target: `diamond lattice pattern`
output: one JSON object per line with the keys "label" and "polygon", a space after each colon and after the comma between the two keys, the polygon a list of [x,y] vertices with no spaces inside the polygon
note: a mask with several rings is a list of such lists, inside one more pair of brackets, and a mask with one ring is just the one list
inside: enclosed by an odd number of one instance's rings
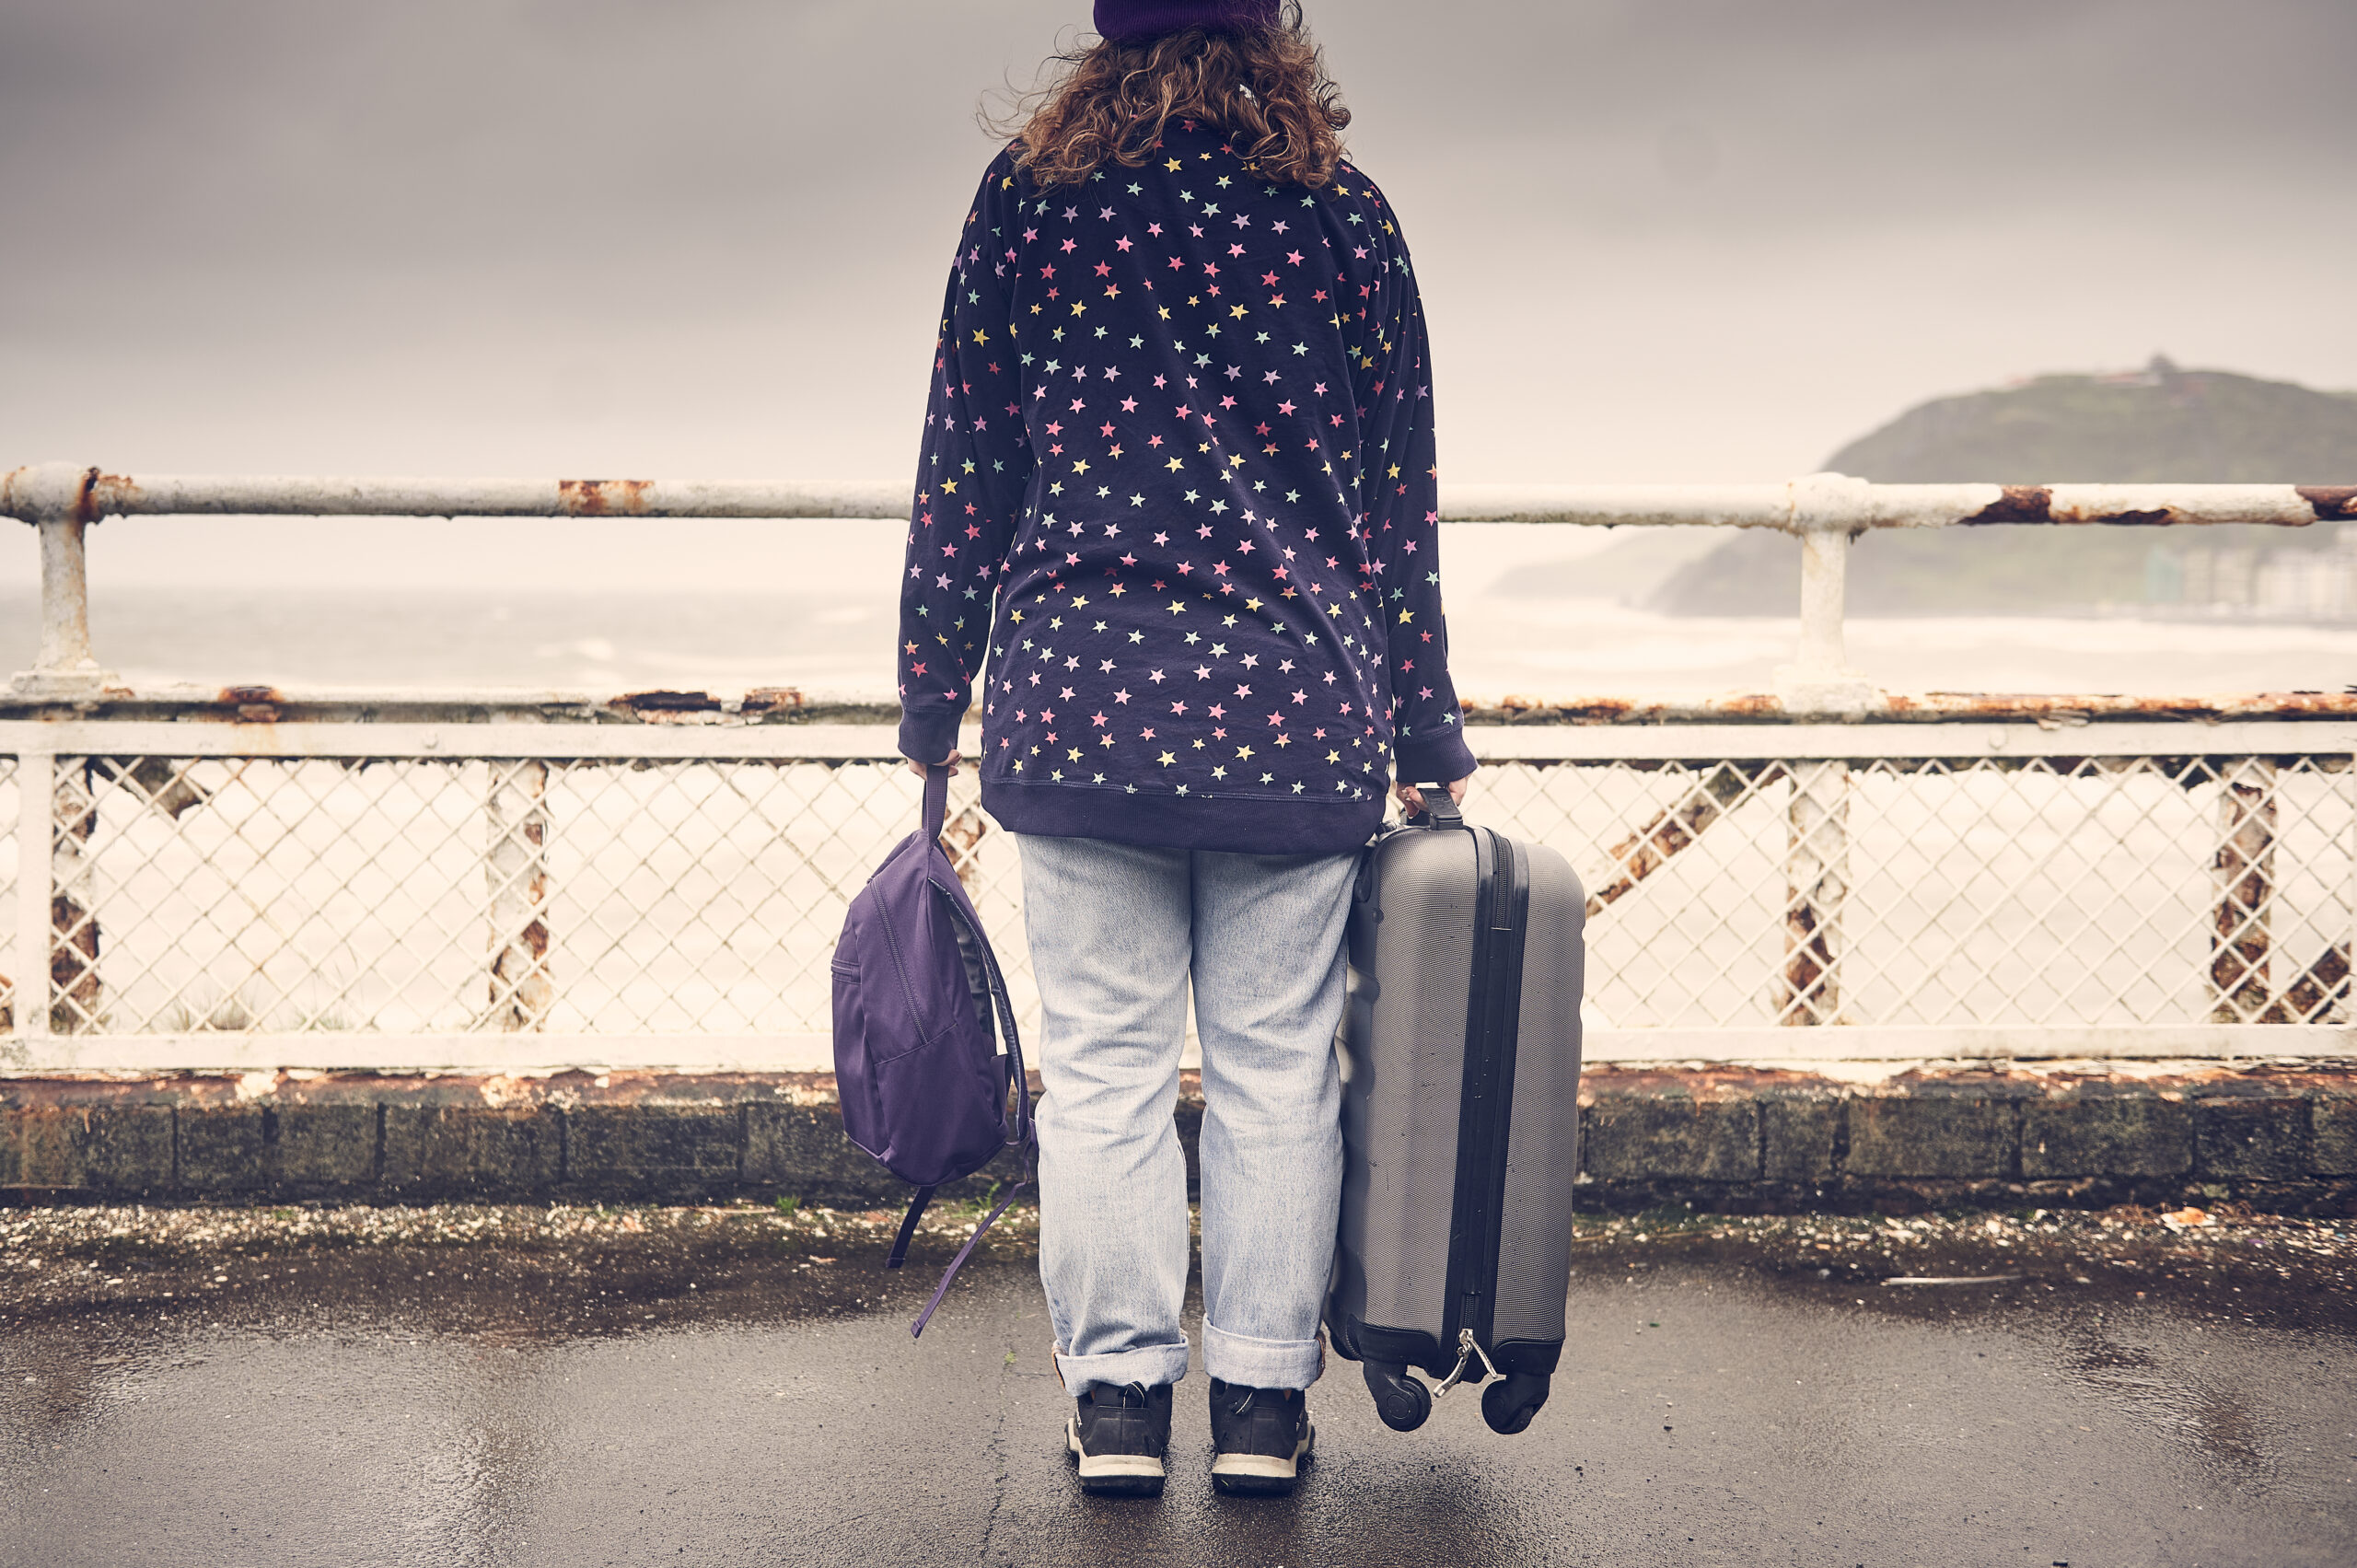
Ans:
{"label": "diamond lattice pattern", "polygon": [[[386,761],[60,758],[52,820],[52,1027],[60,1032],[551,1030],[621,1034],[818,1034],[830,1027],[828,960],[849,897],[916,819],[919,784],[893,761]],[[1590,889],[1590,1022],[1625,1028],[1871,1023],[2028,1027],[2342,1021],[2346,1015],[2357,806],[2346,758],[2110,758],[2083,760],[1514,762],[1485,768],[1468,804],[1472,818],[1564,853]],[[951,852],[1007,962],[1027,1027],[1036,1020],[1014,841],[981,815],[970,772],[951,795]],[[14,768],[0,763],[0,824],[13,822]]]}

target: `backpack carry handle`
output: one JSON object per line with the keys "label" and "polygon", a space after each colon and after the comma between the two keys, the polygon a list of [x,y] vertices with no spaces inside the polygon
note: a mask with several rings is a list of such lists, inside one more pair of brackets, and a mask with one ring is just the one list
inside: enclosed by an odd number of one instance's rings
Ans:
{"label": "backpack carry handle", "polygon": [[947,789],[950,776],[956,771],[954,765],[927,765],[925,773],[919,830],[927,840],[938,840],[945,826]]}

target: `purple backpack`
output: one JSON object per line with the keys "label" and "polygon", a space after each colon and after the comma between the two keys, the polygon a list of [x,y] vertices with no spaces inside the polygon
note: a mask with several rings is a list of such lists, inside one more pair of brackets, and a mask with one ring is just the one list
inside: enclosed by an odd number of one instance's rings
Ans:
{"label": "purple backpack", "polygon": [[[832,963],[834,1057],[842,1117],[850,1139],[917,1190],[888,1255],[888,1268],[900,1268],[919,1221],[938,1186],[979,1172],[1006,1147],[1026,1150],[1027,1173],[981,1223],[957,1255],[911,1331],[920,1335],[972,1249],[1026,1184],[1037,1144],[1021,1047],[1004,981],[976,912],[938,840],[945,816],[949,769],[927,772],[920,828],[894,848],[851,902]],[[1016,1101],[1010,1130],[1009,1088]],[[1004,1033],[993,1038],[993,1015]]]}

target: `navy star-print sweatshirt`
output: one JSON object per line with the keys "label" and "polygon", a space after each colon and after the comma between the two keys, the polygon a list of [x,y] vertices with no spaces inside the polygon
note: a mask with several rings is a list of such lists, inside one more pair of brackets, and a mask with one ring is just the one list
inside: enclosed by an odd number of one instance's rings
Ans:
{"label": "navy star-print sweatshirt", "polygon": [[1448,670],[1439,579],[1434,415],[1424,323],[1405,242],[1380,191],[1347,163],[1322,191],[1262,177],[1209,124],[1178,122],[1141,169],[1109,163],[1079,185],[1034,188],[1004,152],[989,167],[969,215],[945,303],[902,583],[899,672],[903,753],[928,761],[947,755],[981,676],[983,805],[1016,832],[1250,853],[1331,853],[1357,846],[1378,826],[1392,765],[1410,783],[1452,781],[1473,771]]}

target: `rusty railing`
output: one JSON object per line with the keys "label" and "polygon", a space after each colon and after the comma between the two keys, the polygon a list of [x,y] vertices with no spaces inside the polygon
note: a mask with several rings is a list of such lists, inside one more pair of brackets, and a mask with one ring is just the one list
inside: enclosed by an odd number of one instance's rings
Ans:
{"label": "rusty railing", "polygon": [[[905,497],[890,487],[137,477],[50,464],[0,477],[0,510],[40,529],[43,589],[41,654],[0,703],[0,796],[12,788],[17,921],[0,941],[6,1060],[18,1067],[821,1063],[826,957],[843,901],[906,817],[889,708],[779,689],[713,695],[127,691],[90,646],[84,535],[105,516],[134,514],[906,518]],[[1591,886],[1591,1055],[1599,1060],[2350,1053],[2350,958],[2357,902],[2357,699],[2301,693],[2226,701],[1884,693],[1846,663],[1841,591],[1849,544],[1866,529],[1992,524],[2299,527],[2357,517],[2357,489],[2269,486],[1879,485],[1822,474],[1781,485],[1713,487],[1450,487],[1444,518],[1582,526],[1746,526],[1796,535],[1802,613],[1796,655],[1769,692],[1690,703],[1617,698],[1468,703],[1468,738],[1485,760],[1484,815],[1569,853]],[[1016,877],[965,782],[952,836],[961,872],[1016,951]]]}

